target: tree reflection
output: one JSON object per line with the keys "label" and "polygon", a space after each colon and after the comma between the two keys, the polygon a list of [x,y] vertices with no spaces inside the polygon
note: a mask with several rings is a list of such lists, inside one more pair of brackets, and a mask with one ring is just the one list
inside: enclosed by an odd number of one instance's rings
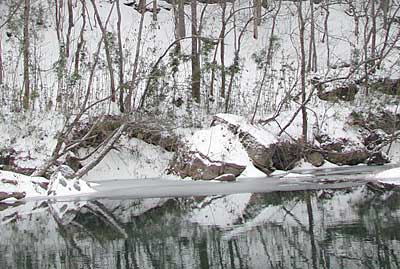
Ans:
{"label": "tree reflection", "polygon": [[[67,203],[25,204],[1,208],[0,213],[1,224],[0,268],[100,268],[294,268],[399,268],[400,239],[397,230],[400,214],[398,192],[378,192],[365,188],[339,191],[253,194],[249,200],[235,200],[235,196],[226,196],[195,198],[152,199],[113,201],[105,200]],[[232,202],[244,209],[232,218],[231,223],[217,225],[210,219],[205,219],[201,225],[191,221],[190,217],[197,208],[206,209]]]}

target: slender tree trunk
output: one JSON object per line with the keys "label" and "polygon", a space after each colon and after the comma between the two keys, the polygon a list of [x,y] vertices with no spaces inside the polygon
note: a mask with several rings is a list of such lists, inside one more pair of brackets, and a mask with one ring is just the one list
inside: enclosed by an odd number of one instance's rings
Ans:
{"label": "slender tree trunk", "polygon": [[119,102],[120,112],[124,112],[124,89],[125,91],[124,82],[124,71],[123,50],[122,46],[121,27],[121,22],[122,20],[120,6],[120,0],[116,0],[117,12],[118,19],[117,22],[117,30],[118,46],[118,50],[119,78]]}
{"label": "slender tree trunk", "polygon": [[109,40],[108,38],[106,29],[103,24],[96,5],[95,0],[91,0],[94,10],[96,18],[97,21],[101,30],[105,47],[104,47],[106,55],[108,71],[109,71],[110,79],[111,99],[112,103],[116,101],[116,96],[115,81],[114,76],[113,63],[111,57],[110,47]]}
{"label": "slender tree trunk", "polygon": [[306,104],[305,105],[306,99],[306,63],[305,40],[305,23],[302,10],[302,1],[297,2],[298,10],[299,28],[300,50],[300,66],[301,86],[301,90],[302,110],[301,108],[302,114],[302,129],[303,143],[307,143],[308,139],[307,134],[308,128]]}
{"label": "slender tree trunk", "polygon": [[376,47],[376,42],[377,26],[376,17],[377,17],[375,4],[375,0],[371,0],[371,7],[370,14],[372,21],[372,25],[371,34],[372,32],[371,41],[371,58],[373,58],[375,57]]}
{"label": "slender tree trunk", "polygon": [[71,34],[73,26],[74,26],[74,17],[73,13],[72,0],[68,0],[67,4],[68,10],[68,27],[66,40],[65,51],[65,57],[69,58],[70,52]]}
{"label": "slender tree trunk", "polygon": [[179,38],[183,38],[186,37],[185,22],[185,17],[184,8],[185,0],[177,0],[178,2],[178,16]]}
{"label": "slender tree trunk", "polygon": [[86,0],[81,0],[82,7],[82,11],[81,15],[82,19],[82,25],[79,36],[79,39],[76,50],[75,55],[74,74],[78,75],[79,73],[79,69],[81,54],[84,44],[84,33],[86,25]]}
{"label": "slender tree trunk", "polygon": [[200,81],[201,77],[200,70],[200,65],[198,47],[198,41],[199,39],[197,35],[197,0],[191,0],[191,11],[192,17],[191,21],[192,39],[192,94],[192,98],[193,98],[195,102],[200,103]]}
{"label": "slender tree trunk", "polygon": [[225,98],[226,81],[225,62],[225,39],[226,23],[225,19],[226,9],[226,0],[221,0],[222,14],[222,19],[221,17],[222,24],[220,36],[220,51],[221,71],[221,89],[220,94],[222,98]]}
{"label": "slender tree trunk", "polygon": [[260,26],[261,22],[261,0],[253,0],[253,6],[254,4],[253,10],[254,20],[254,24],[253,35],[254,39],[258,39],[258,26]]}
{"label": "slender tree trunk", "polygon": [[330,54],[329,33],[329,29],[328,22],[330,13],[329,0],[324,0],[324,4],[323,7],[325,11],[324,26],[324,34],[322,40],[322,42],[325,42],[326,46],[326,56],[327,54],[326,64],[329,71],[330,67]]}
{"label": "slender tree trunk", "polygon": [[157,0],[153,0],[152,2],[153,6],[153,21],[157,21]]}
{"label": "slender tree trunk", "polygon": [[311,8],[310,15],[310,31],[309,50],[309,58],[308,63],[307,72],[313,71],[316,72],[317,70],[317,58],[316,51],[315,32],[315,28],[314,9],[314,0],[310,0],[310,10]]}
{"label": "slender tree trunk", "polygon": [[2,44],[1,35],[0,37],[0,85],[3,84],[4,76],[3,62],[2,57]]}
{"label": "slender tree trunk", "polygon": [[[142,8],[140,11],[141,13],[141,17],[139,25],[139,30],[137,38],[136,48],[135,53],[135,57],[131,79],[131,82],[129,86],[128,93],[125,100],[125,111],[127,112],[131,112],[135,103],[135,100],[132,100],[133,96],[133,92],[136,87],[138,83],[136,80],[137,80],[137,75],[139,63],[140,49],[141,49],[142,35],[144,25],[145,9],[146,8]],[[141,0],[142,3],[145,0]]]}
{"label": "slender tree trunk", "polygon": [[24,21],[23,40],[23,44],[24,66],[24,87],[23,106],[24,110],[28,110],[29,108],[30,89],[29,68],[29,59],[30,55],[29,51],[30,47],[30,40],[29,36],[30,32],[29,30],[30,10],[30,0],[25,0],[24,11]]}

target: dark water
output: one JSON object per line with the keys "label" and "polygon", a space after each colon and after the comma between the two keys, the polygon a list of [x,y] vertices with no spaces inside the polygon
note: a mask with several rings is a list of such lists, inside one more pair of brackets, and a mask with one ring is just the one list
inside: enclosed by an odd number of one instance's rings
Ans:
{"label": "dark water", "polygon": [[180,198],[157,198],[122,200],[107,199],[86,201],[58,202],[38,201],[7,207],[0,205],[0,268],[400,268],[400,204],[398,191],[384,192],[363,186],[338,190],[327,190],[224,195]]}

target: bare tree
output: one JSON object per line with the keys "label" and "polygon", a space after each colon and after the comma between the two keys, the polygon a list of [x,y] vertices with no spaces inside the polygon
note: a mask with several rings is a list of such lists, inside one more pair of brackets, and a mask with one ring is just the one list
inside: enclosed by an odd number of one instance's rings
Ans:
{"label": "bare tree", "polygon": [[198,43],[199,39],[197,33],[197,0],[191,0],[191,10],[192,16],[191,20],[192,38],[192,62],[191,60],[192,66],[192,84],[191,82],[192,90],[192,98],[193,98],[195,102],[200,103],[200,82],[201,78],[200,67],[200,63],[198,47]]}
{"label": "bare tree", "polygon": [[[91,0],[94,9],[95,15],[103,36],[103,41],[105,46],[105,50],[107,62],[107,65],[110,77],[111,99],[112,103],[116,101],[116,92],[114,74],[113,66],[113,62],[111,58],[111,54],[109,40],[106,29],[103,24],[96,5],[95,0]],[[113,9],[114,5],[113,3],[111,10]]]}
{"label": "bare tree", "polygon": [[66,41],[65,50],[65,57],[69,58],[70,52],[71,34],[73,26],[74,26],[74,15],[72,3],[72,0],[68,0],[67,2],[68,16],[68,25]]}
{"label": "bare tree", "polygon": [[117,12],[118,19],[117,22],[117,28],[118,48],[118,55],[119,85],[119,103],[120,111],[124,113],[124,93],[125,89],[124,82],[124,68],[123,51],[122,47],[121,26],[121,22],[122,20],[120,6],[120,0],[116,0]]}
{"label": "bare tree", "polygon": [[30,4],[31,6],[30,0],[25,0],[24,5],[24,20],[23,41],[23,45],[24,67],[24,85],[23,106],[24,110],[28,110],[29,108],[30,88],[29,59],[30,55],[29,51],[30,47],[30,40],[29,36],[30,32],[29,30],[30,10]]}
{"label": "bare tree", "polygon": [[133,96],[133,92],[136,87],[138,83],[137,79],[138,77],[139,60],[142,43],[141,45],[142,39],[142,34],[144,25],[145,11],[145,0],[140,0],[142,4],[140,4],[141,8],[140,10],[141,16],[139,25],[139,29],[137,39],[136,45],[135,56],[132,73],[131,77],[131,81],[129,86],[128,93],[125,99],[125,111],[130,113],[133,109],[133,105],[135,104],[135,100],[132,100]]}
{"label": "bare tree", "polygon": [[2,44],[1,35],[0,37],[0,85],[3,84],[4,69],[3,68],[2,52]]}
{"label": "bare tree", "polygon": [[222,23],[221,27],[220,38],[220,52],[221,72],[221,85],[220,96],[225,99],[226,81],[225,60],[225,38],[226,26],[227,22],[225,18],[226,14],[226,0],[221,0],[222,16],[221,14],[222,18],[221,23]]}
{"label": "bare tree", "polygon": [[86,25],[86,1],[84,0],[80,0],[80,1],[82,5],[82,11],[81,15],[82,19],[82,25],[80,30],[79,37],[75,53],[75,59],[74,70],[74,74],[79,74],[79,69],[81,54],[84,44],[84,33]]}
{"label": "bare tree", "polygon": [[300,55],[300,70],[301,92],[301,99],[302,105],[301,103],[302,119],[302,138],[304,143],[307,143],[308,139],[307,134],[308,129],[307,126],[308,125],[306,105],[306,63],[305,40],[305,25],[306,23],[303,14],[303,8],[302,1],[299,1],[297,4],[296,2],[298,14],[299,28]]}

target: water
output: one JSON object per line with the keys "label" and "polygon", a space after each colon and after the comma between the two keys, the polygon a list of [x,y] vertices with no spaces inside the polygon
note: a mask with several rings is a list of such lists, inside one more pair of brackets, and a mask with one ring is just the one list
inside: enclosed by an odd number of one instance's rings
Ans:
{"label": "water", "polygon": [[[356,182],[353,187],[338,184],[326,185],[308,183],[306,191],[298,191],[298,181],[294,186],[297,191],[287,191],[287,185],[282,192],[272,188],[267,192],[253,193],[191,195],[187,193],[184,197],[134,198],[134,194],[122,193],[113,196],[105,192],[98,197],[91,197],[79,200],[33,201],[9,207],[0,204],[0,268],[292,268],[400,268],[400,213],[399,192],[372,189]],[[208,192],[200,183],[200,191],[191,190],[195,193]],[[155,182],[150,182],[151,188],[156,188]],[[165,183],[171,191],[171,183]]]}

